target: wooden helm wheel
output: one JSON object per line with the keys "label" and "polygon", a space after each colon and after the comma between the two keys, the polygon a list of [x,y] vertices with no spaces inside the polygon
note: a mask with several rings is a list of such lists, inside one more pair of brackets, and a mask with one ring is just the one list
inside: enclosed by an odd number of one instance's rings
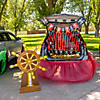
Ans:
{"label": "wooden helm wheel", "polygon": [[34,51],[28,50],[26,51],[25,51],[19,55],[18,59],[17,60],[17,64],[20,70],[21,70],[27,73],[32,72],[34,72],[40,65],[40,58],[36,52]]}

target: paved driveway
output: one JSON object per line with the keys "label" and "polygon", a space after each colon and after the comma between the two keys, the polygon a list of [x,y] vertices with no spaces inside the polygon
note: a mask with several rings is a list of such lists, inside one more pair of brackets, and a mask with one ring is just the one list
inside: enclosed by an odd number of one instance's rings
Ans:
{"label": "paved driveway", "polygon": [[13,69],[8,69],[4,74],[0,76],[0,100],[100,100],[100,69],[99,67],[95,74],[95,75],[92,79],[92,80],[86,82],[80,83],[76,83],[72,84],[72,83],[61,82],[57,82],[49,80],[47,80],[39,78],[40,85],[41,87],[41,91],[37,92],[28,93],[24,94],[19,94],[20,82],[21,80],[16,77],[15,78],[15,73],[21,72],[20,71],[20,70],[16,68]]}

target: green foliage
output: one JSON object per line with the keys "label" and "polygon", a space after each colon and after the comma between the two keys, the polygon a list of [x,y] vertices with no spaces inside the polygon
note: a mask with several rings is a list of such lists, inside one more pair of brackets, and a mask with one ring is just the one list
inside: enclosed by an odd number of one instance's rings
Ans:
{"label": "green foliage", "polygon": [[41,22],[34,18],[35,19],[31,19],[30,18],[31,22],[28,22],[26,26],[25,24],[25,27],[22,29],[25,30],[33,30],[44,29],[45,28]]}
{"label": "green foliage", "polygon": [[61,13],[62,10],[66,0],[33,0],[33,4],[35,11],[36,16],[39,21],[41,17],[42,18],[44,16],[48,16],[53,14],[57,14]]}
{"label": "green foliage", "polygon": [[95,32],[95,36],[98,37],[99,37],[100,22],[100,0],[69,0],[70,6],[69,4],[69,9],[72,11],[76,11],[81,13],[82,16],[86,18],[86,23],[83,25],[85,25],[86,35],[88,32],[88,28],[90,24],[90,23],[94,23],[95,29],[96,29]]}
{"label": "green foliage", "polygon": [[0,26],[3,27],[4,27],[2,23],[2,18],[4,15],[4,13],[7,3],[8,0],[0,0]]}
{"label": "green foliage", "polygon": [[[6,21],[6,30],[7,29],[14,31],[16,31],[26,29],[27,24],[30,22],[31,15],[32,15],[34,10],[32,6],[33,2],[32,0],[31,1],[29,0],[9,0],[7,4],[7,8],[5,12],[5,17],[4,18]],[[3,22],[4,24],[5,22],[5,21]]]}
{"label": "green foliage", "polygon": [[[44,16],[48,16],[52,14],[56,14],[57,12],[57,14],[61,13],[62,10],[65,2],[67,0],[7,0],[7,3],[4,9],[3,10],[2,20],[1,20],[2,25],[4,25],[5,29],[10,30],[17,32],[19,30],[36,30],[40,28],[44,28],[45,27],[41,24],[40,19],[40,18]],[[0,11],[2,11],[3,5],[6,0],[0,0]]]}
{"label": "green foliage", "polygon": [[91,0],[90,4],[91,2],[92,12],[92,22],[94,23],[96,30],[96,35],[99,36],[100,22],[100,0]]}
{"label": "green foliage", "polygon": [[92,13],[93,18],[92,16],[92,22],[95,23],[100,23],[100,0],[91,0]]}
{"label": "green foliage", "polygon": [[75,11],[81,13],[82,16],[86,18],[87,23],[89,23],[91,19],[91,10],[90,1],[88,0],[69,0],[69,5],[70,3],[69,8],[70,11]]}
{"label": "green foliage", "polygon": [[[61,13],[62,9],[66,7],[66,9],[70,10],[72,12],[76,11],[77,12],[81,12],[81,16],[82,14],[86,19],[87,23],[86,21],[85,25],[86,23],[85,27],[88,27],[91,22],[99,24],[97,23],[100,23],[100,0],[8,0],[4,10],[3,9],[2,21],[1,19],[1,24],[5,26],[5,29],[12,30],[12,31],[25,30],[36,30],[45,27],[41,24],[40,19],[40,18],[44,16],[48,16],[53,14],[57,14]],[[0,12],[2,8],[5,1],[6,0],[0,0]],[[66,4],[66,3],[70,5],[68,7]],[[91,21],[91,17],[92,17],[92,21]]]}
{"label": "green foliage", "polygon": [[[20,28],[26,23],[25,20],[24,20],[27,13],[24,13],[25,9],[27,12],[26,7],[24,7],[22,9],[23,2],[25,1],[22,0],[12,0],[14,1],[10,0],[9,0],[8,5],[8,9],[7,7],[8,11],[7,9],[8,19],[7,18],[8,25],[8,29],[12,30],[16,30],[14,29],[18,30]],[[27,5],[26,2],[23,4],[26,6]]]}
{"label": "green foliage", "polygon": [[0,10],[1,12],[2,5],[4,0],[0,0]]}
{"label": "green foliage", "polygon": [[92,9],[92,22],[94,23],[95,29],[95,37],[99,37],[99,33],[100,25],[100,0],[90,0],[90,4]]}

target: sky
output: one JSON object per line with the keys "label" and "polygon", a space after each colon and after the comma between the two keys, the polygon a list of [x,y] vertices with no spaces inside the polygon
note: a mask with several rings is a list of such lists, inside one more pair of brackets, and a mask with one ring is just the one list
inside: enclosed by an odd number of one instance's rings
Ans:
{"label": "sky", "polygon": [[[74,12],[72,12],[67,9],[67,11],[64,6],[63,12],[62,10],[61,14],[70,14],[77,15],[81,16],[81,13],[77,12],[72,11]],[[67,7],[71,5],[68,3],[67,4],[68,0],[66,0],[66,5],[65,6]]]}

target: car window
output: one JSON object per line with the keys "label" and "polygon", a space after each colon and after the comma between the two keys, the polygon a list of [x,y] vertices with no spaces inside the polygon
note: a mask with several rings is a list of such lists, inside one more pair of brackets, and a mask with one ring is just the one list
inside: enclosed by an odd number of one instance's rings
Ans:
{"label": "car window", "polygon": [[0,41],[3,41],[3,37],[1,33],[0,36]]}
{"label": "car window", "polygon": [[6,35],[4,34],[6,33],[0,33],[0,41],[7,41],[8,40]]}
{"label": "car window", "polygon": [[16,40],[16,37],[12,34],[8,33],[10,40]]}

